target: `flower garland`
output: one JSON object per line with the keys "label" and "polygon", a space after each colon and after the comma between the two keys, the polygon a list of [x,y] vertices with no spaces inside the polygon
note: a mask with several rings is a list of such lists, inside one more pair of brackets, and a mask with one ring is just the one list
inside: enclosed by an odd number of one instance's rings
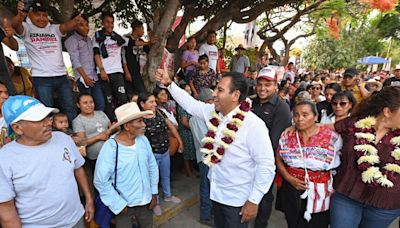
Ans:
{"label": "flower garland", "polygon": [[222,131],[223,137],[219,140],[215,139],[218,127],[222,121],[221,117],[215,112],[212,113],[212,117],[207,124],[208,128],[208,131],[202,141],[204,144],[200,151],[204,154],[203,161],[206,165],[210,166],[216,164],[220,162],[226,150],[233,142],[237,137],[236,133],[243,124],[246,115],[251,108],[251,103],[250,99],[245,99],[247,100],[242,101],[238,107],[233,111],[235,112],[232,118],[231,122],[227,123],[226,127]]}
{"label": "flower garland", "polygon": [[369,184],[375,185],[380,185],[384,187],[390,188],[394,186],[393,182],[395,173],[400,174],[400,136],[398,136],[391,138],[390,143],[395,147],[391,154],[395,161],[394,163],[388,163],[383,166],[383,173],[378,166],[380,162],[380,158],[378,154],[378,151],[375,146],[375,139],[376,137],[372,128],[376,123],[376,119],[373,117],[367,117],[358,121],[354,125],[357,131],[355,133],[356,140],[356,144],[354,148],[358,157],[357,163],[359,169],[363,170],[361,177],[363,182]]}

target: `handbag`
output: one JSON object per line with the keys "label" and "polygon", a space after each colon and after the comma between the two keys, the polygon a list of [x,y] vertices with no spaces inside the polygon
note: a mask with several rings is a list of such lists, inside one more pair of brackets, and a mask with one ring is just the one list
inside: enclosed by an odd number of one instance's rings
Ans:
{"label": "handbag", "polygon": [[[179,141],[172,133],[168,128],[169,149],[170,156],[174,156],[178,150],[179,148]],[[157,113],[162,117],[164,121],[166,121],[166,117],[160,112],[163,112],[158,109],[157,108]]]}
{"label": "handbag", "polygon": [[[115,215],[102,201],[99,194],[98,193],[95,199],[95,209],[94,220],[96,224],[100,226],[100,228],[107,228],[109,227],[112,220],[115,216]],[[117,189],[117,176],[118,156],[118,144],[114,137],[114,141],[116,142],[116,154],[114,174],[114,178],[115,182],[113,186],[115,190],[119,193]]]}

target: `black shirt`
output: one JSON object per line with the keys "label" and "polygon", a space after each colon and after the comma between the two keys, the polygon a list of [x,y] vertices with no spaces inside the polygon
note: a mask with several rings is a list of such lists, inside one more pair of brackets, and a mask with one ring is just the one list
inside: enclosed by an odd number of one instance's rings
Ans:
{"label": "black shirt", "polygon": [[[129,40],[128,46],[125,47],[125,56],[128,66],[128,68],[132,77],[132,82],[133,90],[140,93],[146,91],[141,73],[140,72],[140,56],[143,55],[148,54],[150,50],[150,46],[136,46],[135,43],[135,39],[134,41],[130,35],[128,36]],[[140,39],[138,39],[142,41],[144,40]]]}
{"label": "black shirt", "polygon": [[155,153],[163,153],[167,152],[169,148],[169,144],[168,129],[166,123],[166,121],[167,117],[160,111],[161,112],[157,112],[155,117],[153,118],[145,118],[144,121],[146,125],[146,128],[145,135],[148,139],[151,145],[154,154]]}
{"label": "black shirt", "polygon": [[396,77],[393,77],[386,79],[384,82],[383,86],[400,86],[400,79],[394,78]]}
{"label": "black shirt", "polygon": [[318,121],[320,121],[322,117],[322,110],[325,110],[327,116],[329,116],[332,112],[333,114],[333,110],[331,104],[331,103],[325,100],[325,101],[318,102],[317,104],[316,104],[319,115],[318,117]]}
{"label": "black shirt", "polygon": [[292,121],[291,114],[288,104],[280,99],[276,93],[266,102],[262,104],[257,96],[253,101],[252,106],[252,111],[260,118],[264,121],[269,131],[269,134],[274,151],[277,149],[280,136],[283,131],[287,128],[292,125]]}
{"label": "black shirt", "polygon": [[0,26],[0,42],[4,41],[3,40],[6,36],[6,35],[2,28]]}

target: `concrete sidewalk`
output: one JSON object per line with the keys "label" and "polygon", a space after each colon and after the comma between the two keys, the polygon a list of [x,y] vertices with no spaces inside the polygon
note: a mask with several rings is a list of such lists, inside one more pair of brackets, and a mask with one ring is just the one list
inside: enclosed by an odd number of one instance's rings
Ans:
{"label": "concrete sidewalk", "polygon": [[[154,227],[165,228],[209,228],[199,223],[199,179],[186,177],[185,175],[178,173],[173,173],[171,181],[171,186],[173,195],[177,196],[183,201],[179,204],[174,204],[170,202],[166,202],[161,199],[160,205],[163,210],[163,214],[160,216],[154,216]],[[270,218],[268,227],[277,228],[286,228],[287,226],[283,213],[277,210],[273,210]],[[388,227],[391,228],[398,228],[398,219]],[[274,189],[274,194],[276,197],[276,189]],[[249,227],[253,227],[252,222]],[[161,187],[159,192],[162,192]]]}

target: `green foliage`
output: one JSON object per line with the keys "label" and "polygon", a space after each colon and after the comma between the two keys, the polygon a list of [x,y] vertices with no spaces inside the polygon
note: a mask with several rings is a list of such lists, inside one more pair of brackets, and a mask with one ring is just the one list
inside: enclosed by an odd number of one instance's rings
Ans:
{"label": "green foliage", "polygon": [[317,36],[310,42],[305,51],[303,57],[305,66],[310,68],[319,69],[327,69],[332,70],[354,66],[359,58],[369,55],[375,55],[384,52],[384,46],[376,32],[373,30],[365,28],[342,33],[341,39],[337,40],[328,36]]}

